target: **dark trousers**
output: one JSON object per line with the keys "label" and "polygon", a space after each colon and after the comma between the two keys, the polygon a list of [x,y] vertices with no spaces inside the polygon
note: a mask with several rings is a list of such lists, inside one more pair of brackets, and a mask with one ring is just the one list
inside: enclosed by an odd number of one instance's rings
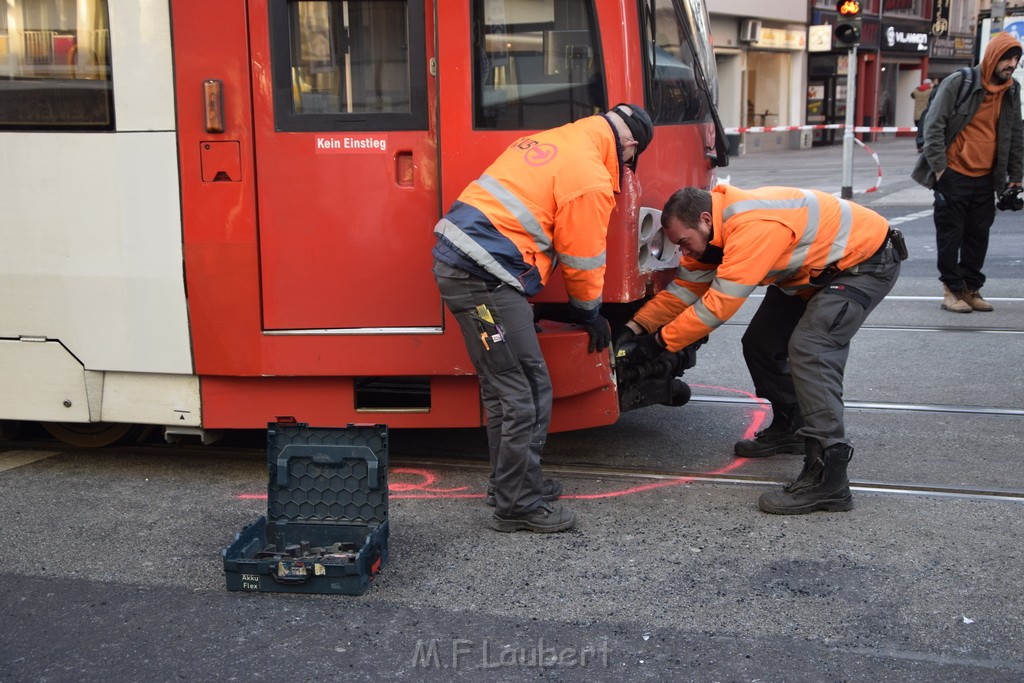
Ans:
{"label": "dark trousers", "polygon": [[934,186],[934,218],[937,242],[937,263],[940,281],[953,292],[960,292],[980,289],[985,283],[985,277],[982,271],[988,247],[990,229],[995,219],[995,196],[991,174],[980,177],[969,177],[948,168]]}
{"label": "dark trousers", "polygon": [[754,382],[756,394],[776,405],[798,405],[803,422],[797,434],[816,439],[825,448],[846,441],[843,413],[843,379],[852,339],[867,317],[894,286],[900,270],[900,261],[893,248],[887,247],[853,271],[843,271],[831,283],[806,301],[797,297],[790,297],[774,286],[768,286],[764,300],[752,319],[742,339],[745,360]]}
{"label": "dark trousers", "polygon": [[504,515],[518,515],[532,511],[540,504],[542,492],[541,457],[546,440],[552,405],[552,386],[535,328],[532,307],[523,295],[507,285],[488,283],[463,271],[435,261],[434,274],[444,302],[458,322],[471,360],[479,376],[483,404],[485,409],[491,469],[491,484],[494,488],[497,513]]}
{"label": "dark trousers", "polygon": [[744,358],[754,384],[756,395],[770,402],[777,413],[780,408],[788,410],[798,405],[790,369],[788,345],[790,337],[806,308],[808,301],[799,297],[786,295],[778,287],[770,286],[765,289],[764,299],[752,318],[741,340]]}

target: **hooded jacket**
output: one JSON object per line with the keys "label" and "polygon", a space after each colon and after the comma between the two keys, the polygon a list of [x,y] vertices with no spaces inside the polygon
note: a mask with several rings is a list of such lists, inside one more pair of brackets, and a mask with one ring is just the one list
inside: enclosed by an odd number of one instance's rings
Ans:
{"label": "hooded jacket", "polygon": [[[888,222],[874,211],[823,192],[784,187],[766,187],[748,191],[722,185],[711,190],[713,235],[702,260],[682,256],[674,282],[648,302],[633,318],[650,333],[663,324],[661,335],[669,351],[676,351],[704,337],[734,315],[758,285],[776,284],[789,295],[809,296],[820,289],[809,282],[832,265],[841,271],[862,263],[875,254],[885,241],[888,233]],[[721,264],[705,262],[716,247],[721,250]]]}
{"label": "hooded jacket", "polygon": [[[959,109],[954,111],[955,102],[964,74],[957,72],[942,80],[922,125],[924,129],[924,151],[919,158],[911,175],[914,180],[929,188],[934,187],[937,174],[948,168],[947,151],[977,112],[990,88],[998,87],[990,82],[995,66],[1005,53],[1013,48],[1021,50],[1021,44],[1010,34],[1002,32],[995,35],[990,42],[980,65],[974,67],[974,79],[971,92]],[[993,192],[1001,192],[1008,181],[1020,183],[1024,172],[1024,124],[1022,126],[1020,88],[1016,81],[1012,79],[1003,92],[995,131],[996,143],[992,170]]]}
{"label": "hooded jacket", "polygon": [[560,262],[570,303],[580,312],[579,321],[598,318],[604,282],[607,225],[620,187],[621,158],[618,139],[610,122],[602,114],[517,139],[464,191],[434,229],[437,240],[433,255],[443,262],[510,285],[527,296],[537,295]]}

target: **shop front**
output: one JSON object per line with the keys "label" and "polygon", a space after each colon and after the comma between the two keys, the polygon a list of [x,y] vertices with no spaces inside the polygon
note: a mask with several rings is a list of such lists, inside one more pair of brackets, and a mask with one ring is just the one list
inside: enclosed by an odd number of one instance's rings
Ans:
{"label": "shop front", "polygon": [[879,55],[877,126],[913,127],[914,102],[911,93],[927,76],[931,41],[930,24],[922,20],[893,23],[882,18]]}

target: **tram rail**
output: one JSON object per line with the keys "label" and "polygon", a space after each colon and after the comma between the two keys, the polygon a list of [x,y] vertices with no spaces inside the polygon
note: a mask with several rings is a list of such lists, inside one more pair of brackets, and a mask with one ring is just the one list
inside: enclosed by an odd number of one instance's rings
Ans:
{"label": "tram rail", "polygon": [[[745,486],[781,485],[787,482],[774,477],[738,474],[734,471],[719,473],[696,470],[642,467],[604,466],[591,463],[545,463],[545,473],[576,478],[644,482],[659,485],[684,485],[697,482]],[[895,495],[936,497],[1024,503],[1024,488],[1020,489],[964,485],[933,484],[852,479],[850,485],[852,490]],[[196,456],[233,459],[261,459],[263,450],[256,446],[208,446],[184,444],[142,443],[108,447],[101,451],[125,456],[138,455],[170,455],[188,458]],[[45,439],[10,440],[0,443],[0,471],[30,464],[62,452],[97,452],[92,449],[77,449]],[[392,471],[398,474],[444,468],[453,469],[486,471],[488,465],[483,457],[448,456],[444,457],[403,456],[399,451],[390,455]],[[1019,410],[961,407],[975,414],[1023,416],[1024,411]],[[710,403],[755,404],[755,401],[696,396],[692,399]],[[930,409],[934,412],[956,411],[956,406],[905,406],[894,409],[915,410]],[[892,409],[895,404],[874,404],[850,401],[847,408]],[[483,492],[456,496],[466,498],[483,498]],[[587,495],[566,495],[567,499],[592,497]],[[430,496],[404,496],[399,493],[398,498]]]}
{"label": "tram rail", "polygon": [[[847,410],[851,409],[945,413],[955,413],[992,416],[999,415],[1020,417],[1024,415],[1024,409],[1020,409],[990,406],[964,406],[940,404],[928,404],[873,402],[847,400],[843,403]],[[751,405],[763,405],[763,401],[751,398],[733,397],[720,397],[694,394],[690,399],[690,403],[717,403]]]}

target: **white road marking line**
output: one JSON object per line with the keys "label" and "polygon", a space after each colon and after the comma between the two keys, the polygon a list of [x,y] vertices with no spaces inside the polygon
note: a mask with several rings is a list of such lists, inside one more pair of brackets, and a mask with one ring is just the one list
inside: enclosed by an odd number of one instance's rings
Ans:
{"label": "white road marking line", "polygon": [[916,213],[889,219],[889,225],[893,226],[931,216],[933,212],[931,209],[922,211]]}

